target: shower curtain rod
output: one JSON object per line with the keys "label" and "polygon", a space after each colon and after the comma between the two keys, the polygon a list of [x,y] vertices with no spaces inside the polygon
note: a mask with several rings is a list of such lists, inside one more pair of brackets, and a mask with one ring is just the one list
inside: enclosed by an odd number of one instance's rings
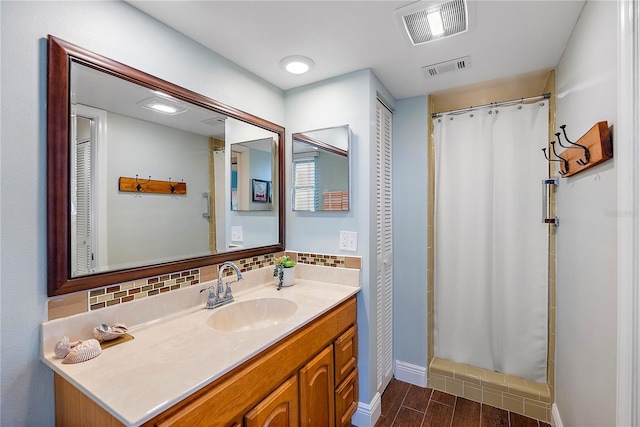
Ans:
{"label": "shower curtain rod", "polygon": [[514,99],[512,100],[486,104],[478,106],[473,106],[461,109],[453,110],[446,112],[442,112],[432,113],[431,118],[437,118],[442,117],[446,115],[453,115],[460,114],[488,107],[496,107],[506,105],[514,105],[528,102],[537,101],[543,99],[548,99],[552,96],[549,92],[541,95],[527,98]]}

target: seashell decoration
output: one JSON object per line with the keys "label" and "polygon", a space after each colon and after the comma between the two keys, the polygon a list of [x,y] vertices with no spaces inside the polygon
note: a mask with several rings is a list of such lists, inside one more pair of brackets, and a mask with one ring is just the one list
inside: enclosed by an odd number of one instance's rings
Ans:
{"label": "seashell decoration", "polygon": [[127,332],[127,328],[124,324],[120,323],[116,323],[111,326],[107,326],[106,324],[102,324],[97,326],[93,329],[93,336],[100,342],[114,339],[119,337],[123,335]]}
{"label": "seashell decoration", "polygon": [[80,341],[75,341],[71,343],[68,337],[64,336],[62,340],[57,343],[55,349],[55,355],[57,358],[64,359],[68,355],[72,348],[80,343]]}
{"label": "seashell decoration", "polygon": [[85,341],[81,341],[71,349],[69,353],[66,355],[62,361],[63,364],[70,364],[83,362],[87,360],[91,359],[101,354],[102,350],[99,342],[95,339],[90,339]]}

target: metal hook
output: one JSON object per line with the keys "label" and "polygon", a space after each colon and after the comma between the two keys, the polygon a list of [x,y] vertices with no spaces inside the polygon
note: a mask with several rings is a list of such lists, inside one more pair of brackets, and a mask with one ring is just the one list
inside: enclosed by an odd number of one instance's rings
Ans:
{"label": "metal hook", "polygon": [[542,150],[546,159],[551,162],[553,161],[558,162],[562,162],[564,165],[564,171],[560,168],[559,172],[562,176],[568,173],[568,161],[557,154],[555,150],[555,141],[549,141],[552,146],[553,154],[559,159],[552,159],[547,155],[546,148],[542,148]]}
{"label": "metal hook", "polygon": [[[140,192],[142,191],[142,187],[138,180],[138,174],[136,174],[136,189],[139,193]],[[149,178],[146,183],[142,183],[145,184],[149,183],[151,179],[150,175]]]}
{"label": "metal hook", "polygon": [[174,193],[175,192],[175,188],[172,184],[171,181],[171,177],[169,177],[169,184],[171,193]]}
{"label": "metal hook", "polygon": [[566,125],[561,125],[560,127],[562,130],[565,138],[568,143],[576,146],[577,147],[565,146],[561,143],[560,136],[559,138],[560,133],[556,133],[556,136],[558,139],[559,144],[563,147],[568,148],[581,148],[584,150],[584,154],[585,160],[579,159],[577,161],[578,164],[584,166],[588,164],[590,160],[590,154],[589,150],[586,146],[578,144],[569,140],[567,137],[565,127],[566,129]]}
{"label": "metal hook", "polygon": [[555,149],[555,141],[550,141],[554,155],[562,161],[563,161],[565,170],[563,173],[562,168],[561,168],[559,172],[562,176],[568,173],[569,169],[569,164],[568,160],[558,155],[558,154]]}

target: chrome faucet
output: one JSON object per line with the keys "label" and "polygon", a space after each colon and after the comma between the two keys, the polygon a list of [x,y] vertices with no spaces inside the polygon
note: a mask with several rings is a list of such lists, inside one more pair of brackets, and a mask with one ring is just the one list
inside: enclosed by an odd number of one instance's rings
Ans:
{"label": "chrome faucet", "polygon": [[[201,290],[200,292],[209,291],[209,296],[205,307],[208,309],[212,309],[233,302],[232,290],[231,289],[230,284],[235,283],[243,279],[240,269],[232,262],[226,261],[219,266],[217,284]],[[237,276],[237,280],[230,281],[226,283],[226,289],[223,283],[222,274],[227,267],[230,267],[234,269]]]}

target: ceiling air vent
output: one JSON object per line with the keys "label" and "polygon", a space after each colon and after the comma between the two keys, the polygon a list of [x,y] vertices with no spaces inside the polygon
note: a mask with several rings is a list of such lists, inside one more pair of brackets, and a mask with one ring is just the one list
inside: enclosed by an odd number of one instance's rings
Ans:
{"label": "ceiling air vent", "polygon": [[425,77],[434,77],[441,74],[456,71],[463,70],[471,67],[471,60],[470,56],[463,57],[447,61],[422,67],[423,72],[425,75]]}
{"label": "ceiling air vent", "polygon": [[468,14],[467,5],[465,0],[452,0],[446,1],[438,0],[436,1],[418,1],[407,6],[397,9],[395,12],[396,19],[404,34],[414,46],[441,39],[468,31]]}
{"label": "ceiling air vent", "polygon": [[225,117],[216,116],[216,117],[211,118],[203,120],[201,122],[208,125],[213,126],[217,126],[224,125],[225,123]]}

